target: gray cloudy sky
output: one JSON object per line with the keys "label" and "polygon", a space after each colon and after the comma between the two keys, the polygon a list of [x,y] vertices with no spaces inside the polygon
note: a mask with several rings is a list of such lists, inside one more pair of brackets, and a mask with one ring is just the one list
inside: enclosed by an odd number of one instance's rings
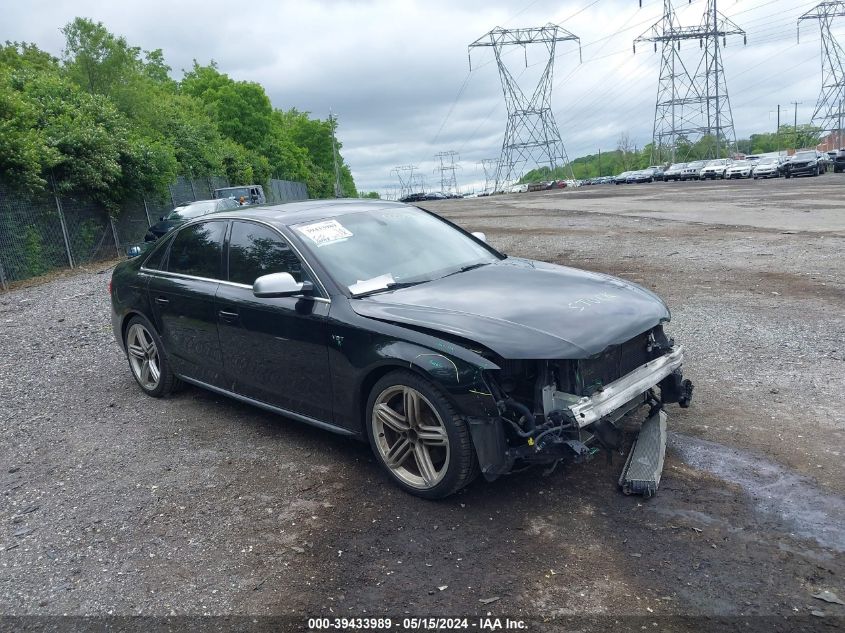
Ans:
{"label": "gray cloudy sky", "polygon": [[[433,154],[451,149],[460,153],[459,185],[466,187],[483,179],[476,161],[498,156],[505,125],[505,107],[491,50],[477,50],[469,73],[466,45],[496,26],[515,28],[557,22],[581,38],[584,62],[578,63],[577,46],[566,42],[558,48],[555,73],[554,111],[570,158],[615,148],[620,133],[627,132],[640,147],[650,140],[660,56],[645,45],[632,54],[632,40],[659,19],[663,0],[617,0],[365,0],[353,1],[313,0],[245,0],[238,3],[200,0],[85,0],[50,2],[43,0],[0,0],[0,39],[31,41],[59,56],[63,42],[59,28],[76,16],[91,17],[145,49],[161,48],[177,76],[196,59],[203,63],[213,58],[233,78],[262,82],[276,107],[295,107],[325,118],[330,107],[339,115],[343,153],[361,190],[385,190],[396,182],[389,172],[395,164],[416,164],[430,186],[435,180]],[[777,104],[783,105],[785,122],[792,120],[792,101],[799,101],[798,122],[809,120],[821,85],[819,25],[805,22],[800,45],[796,44],[796,17],[816,5],[819,0],[721,0],[718,9],[748,31],[748,46],[738,38],[729,41],[723,55],[737,136],[775,128]],[[684,25],[699,24],[705,0],[674,0]],[[539,69],[538,56],[529,53],[523,81]],[[526,65],[521,50],[509,58],[517,75]],[[692,57],[699,48],[692,42],[686,48]]]}

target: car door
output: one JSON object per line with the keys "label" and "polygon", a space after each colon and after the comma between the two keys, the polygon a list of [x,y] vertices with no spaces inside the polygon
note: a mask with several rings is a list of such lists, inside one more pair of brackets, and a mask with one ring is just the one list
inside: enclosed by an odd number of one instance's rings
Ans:
{"label": "car door", "polygon": [[229,380],[229,388],[236,393],[293,412],[326,422],[332,422],[331,390],[326,333],[329,302],[326,296],[267,298],[253,296],[252,285],[257,278],[265,274],[287,272],[300,282],[306,280],[314,282],[316,294],[322,292],[314,276],[280,233],[270,226],[246,220],[236,220],[231,223],[226,251],[228,279],[218,287],[217,300],[218,327],[224,367]]}
{"label": "car door", "polygon": [[180,229],[173,238],[158,270],[150,271],[149,294],[156,326],[175,372],[181,376],[216,386],[223,386],[223,365],[217,329],[217,315],[215,309],[215,297],[222,273],[223,241],[228,224],[224,219],[191,224]]}

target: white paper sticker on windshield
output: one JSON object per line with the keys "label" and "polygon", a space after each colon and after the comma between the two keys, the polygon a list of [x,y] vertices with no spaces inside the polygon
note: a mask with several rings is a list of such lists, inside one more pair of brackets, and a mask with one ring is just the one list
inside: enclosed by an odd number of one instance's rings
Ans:
{"label": "white paper sticker on windshield", "polygon": [[390,273],[388,273],[366,280],[359,280],[354,284],[349,287],[350,292],[355,295],[382,289],[395,282],[395,280]]}
{"label": "white paper sticker on windshield", "polygon": [[296,230],[312,241],[319,247],[329,244],[347,239],[354,234],[344,227],[336,220],[327,220],[311,224],[296,227]]}

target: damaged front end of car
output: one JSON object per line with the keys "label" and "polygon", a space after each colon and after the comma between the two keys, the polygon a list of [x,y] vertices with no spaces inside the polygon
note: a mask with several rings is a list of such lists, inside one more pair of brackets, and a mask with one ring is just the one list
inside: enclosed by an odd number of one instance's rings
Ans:
{"label": "damaged front end of car", "polygon": [[496,404],[498,417],[469,417],[469,425],[482,473],[490,481],[504,474],[535,465],[544,465],[552,469],[560,463],[585,461],[604,450],[609,457],[631,445],[619,482],[625,494],[655,495],[659,484],[666,444],[666,405],[676,403],[683,408],[690,405],[693,387],[682,375],[683,348],[667,337],[660,324],[639,335],[587,358],[554,360],[522,360],[492,359],[501,369],[484,371],[484,379]]}

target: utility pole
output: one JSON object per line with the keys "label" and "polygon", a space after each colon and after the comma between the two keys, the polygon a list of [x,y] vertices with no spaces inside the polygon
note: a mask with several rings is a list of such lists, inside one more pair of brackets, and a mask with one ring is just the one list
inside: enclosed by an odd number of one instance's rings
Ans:
{"label": "utility pole", "polygon": [[798,140],[797,119],[797,115],[798,105],[800,105],[804,102],[790,102],[794,107],[794,114],[793,137],[793,143],[796,147],[793,149],[799,149],[797,146]]}
{"label": "utility pole", "polygon": [[821,43],[822,73],[821,90],[811,119],[812,123],[823,131],[832,134],[835,129],[841,130],[841,107],[845,94],[845,52],[832,33],[832,23],[836,17],[845,17],[845,0],[825,0],[798,18],[798,39],[800,43],[800,26],[803,20],[818,20],[821,33]]}
{"label": "utility pole", "polygon": [[777,151],[780,152],[780,132],[781,110],[781,106],[782,105],[778,104],[777,109],[777,122],[776,135]]}
{"label": "utility pole", "polygon": [[334,167],[335,183],[334,181],[335,198],[342,198],[342,191],[336,146],[335,129],[335,119],[330,109],[329,119],[331,131],[332,148]]}
{"label": "utility pole", "polygon": [[601,155],[601,150],[599,147],[598,154],[598,168],[599,172],[598,176],[601,177],[602,175]]}
{"label": "utility pole", "polygon": [[[710,153],[719,158],[724,146],[728,154],[736,146],[735,133],[720,49],[730,35],[742,35],[744,44],[747,36],[742,29],[717,11],[717,0],[709,0],[700,25],[696,27],[681,26],[670,0],[664,0],[664,11],[661,19],[634,41],[634,54],[638,43],[651,42],[656,53],[658,44],[662,44],[662,57],[655,111],[652,148],[660,160],[668,153],[674,163],[678,139],[682,137],[690,140],[707,135],[715,135],[715,145]],[[691,73],[680,56],[681,43],[685,40],[698,40],[703,53],[696,69]],[[653,153],[652,161],[657,162]]]}
{"label": "utility pole", "polygon": [[[515,29],[495,28],[469,45],[468,52],[470,67],[472,50],[481,47],[491,47],[497,63],[508,115],[501,155],[496,174],[495,190],[501,190],[520,178],[526,166],[547,164],[553,173],[558,166],[564,166],[574,180],[574,175],[551,107],[552,83],[557,42],[578,41],[580,56],[580,39],[562,27],[551,23],[542,27]],[[506,47],[521,46],[526,53],[526,68],[527,64],[527,49],[529,45],[543,45],[547,54],[545,66],[536,85],[530,86],[531,90],[524,92],[506,64],[502,54]]]}

